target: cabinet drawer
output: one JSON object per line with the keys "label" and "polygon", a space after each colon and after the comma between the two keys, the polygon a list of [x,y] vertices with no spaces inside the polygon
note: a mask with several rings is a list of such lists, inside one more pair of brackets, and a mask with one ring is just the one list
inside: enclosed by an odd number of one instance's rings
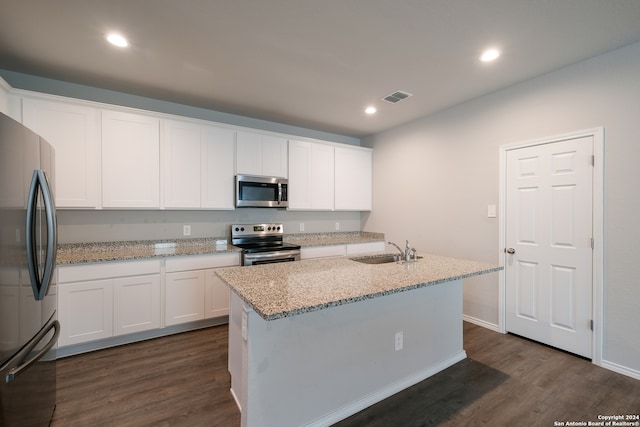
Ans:
{"label": "cabinet drawer", "polygon": [[346,249],[345,245],[333,245],[331,246],[322,246],[301,248],[301,259],[309,259],[318,258],[333,257],[346,256]]}
{"label": "cabinet drawer", "polygon": [[140,261],[115,262],[109,263],[96,263],[62,266],[57,267],[58,275],[58,283],[65,283],[110,278],[160,273],[160,260],[144,260]]}
{"label": "cabinet drawer", "polygon": [[196,255],[180,257],[166,258],[166,272],[172,272],[194,270],[200,270],[220,267],[240,265],[240,258],[239,253],[223,253],[225,254],[207,255]]}
{"label": "cabinet drawer", "polygon": [[372,242],[351,244],[347,245],[347,255],[353,255],[366,253],[381,252],[385,251],[385,241],[380,241],[378,242]]}

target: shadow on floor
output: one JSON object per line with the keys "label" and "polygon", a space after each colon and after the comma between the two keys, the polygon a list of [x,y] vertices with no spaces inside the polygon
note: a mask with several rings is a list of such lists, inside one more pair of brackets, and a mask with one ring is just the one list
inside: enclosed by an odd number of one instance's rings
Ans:
{"label": "shadow on floor", "polygon": [[356,426],[360,427],[405,426],[437,426],[449,420],[468,406],[506,381],[509,376],[484,364],[467,358],[439,373],[372,406],[340,422],[333,425],[333,427],[347,427]]}

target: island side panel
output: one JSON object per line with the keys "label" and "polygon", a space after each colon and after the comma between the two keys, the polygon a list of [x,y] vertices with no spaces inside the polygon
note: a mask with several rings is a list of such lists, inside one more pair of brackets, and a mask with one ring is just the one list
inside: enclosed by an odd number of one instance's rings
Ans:
{"label": "island side panel", "polygon": [[[355,413],[442,370],[466,357],[462,345],[462,282],[458,280],[393,294],[267,322],[245,306],[247,325],[246,331],[247,339],[242,341],[241,409],[243,426],[274,426],[328,425]],[[395,333],[403,332],[403,350],[395,351]],[[232,377],[234,390],[237,384]]]}

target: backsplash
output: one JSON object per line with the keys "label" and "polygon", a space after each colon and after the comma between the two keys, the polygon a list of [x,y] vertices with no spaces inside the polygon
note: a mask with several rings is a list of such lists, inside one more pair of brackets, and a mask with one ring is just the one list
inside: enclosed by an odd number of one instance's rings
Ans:
{"label": "backsplash", "polygon": [[[249,223],[272,222],[283,223],[286,234],[300,233],[300,223],[304,224],[304,233],[318,233],[335,232],[337,222],[341,231],[361,231],[361,219],[360,212],[309,212],[268,209],[237,209],[228,211],[184,211],[162,210],[155,211],[123,210],[58,210],[58,240],[59,244],[74,243],[107,242],[142,240],[205,238],[230,235],[229,225],[237,223]],[[190,225],[191,236],[183,236],[183,225]]]}

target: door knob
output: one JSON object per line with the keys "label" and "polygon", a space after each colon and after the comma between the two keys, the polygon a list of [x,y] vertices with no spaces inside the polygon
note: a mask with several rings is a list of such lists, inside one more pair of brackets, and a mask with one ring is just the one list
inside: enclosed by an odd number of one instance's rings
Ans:
{"label": "door knob", "polygon": [[507,248],[509,249],[505,249],[505,252],[509,254],[515,254],[515,252],[516,252],[514,248]]}

